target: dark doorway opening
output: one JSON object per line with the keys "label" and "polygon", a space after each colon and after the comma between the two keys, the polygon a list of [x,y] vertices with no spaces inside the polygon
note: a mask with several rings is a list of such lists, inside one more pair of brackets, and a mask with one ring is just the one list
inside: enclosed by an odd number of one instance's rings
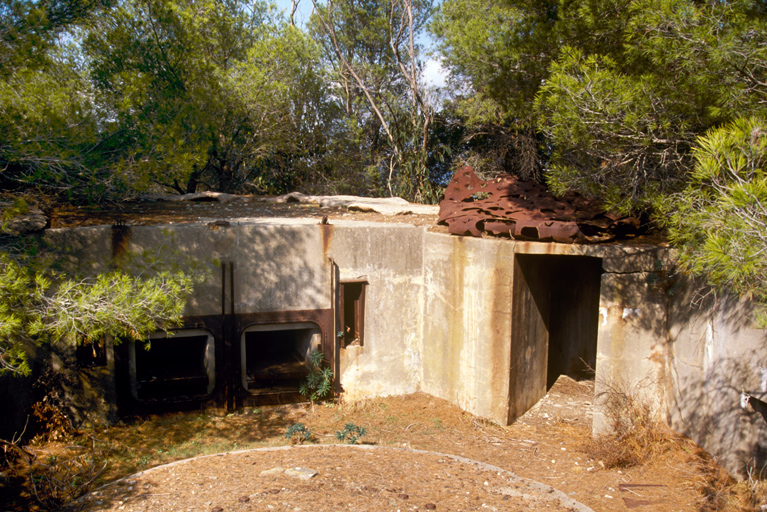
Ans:
{"label": "dark doorway opening", "polygon": [[341,315],[341,322],[343,337],[343,346],[356,345],[364,345],[364,323],[365,295],[366,281],[350,281],[340,283]]}
{"label": "dark doorway opening", "polygon": [[591,378],[596,367],[596,352],[598,333],[599,304],[602,268],[602,258],[575,256],[516,254],[513,283],[512,334],[512,358],[511,365],[509,422],[513,421],[543,397],[560,375],[567,375],[577,380]]}
{"label": "dark doorway opening", "polygon": [[211,394],[215,386],[215,346],[213,337],[210,333],[200,330],[175,331],[169,338],[163,332],[150,338],[148,345],[140,341],[131,343],[130,359],[131,391],[134,398],[140,401],[150,402],[155,401],[182,401],[200,398]]}
{"label": "dark doorway opening", "polygon": [[296,392],[309,373],[308,359],[312,352],[321,350],[322,336],[319,326],[310,322],[283,324],[257,325],[248,327],[242,335],[241,342],[241,371],[243,387],[252,394],[263,394]]}

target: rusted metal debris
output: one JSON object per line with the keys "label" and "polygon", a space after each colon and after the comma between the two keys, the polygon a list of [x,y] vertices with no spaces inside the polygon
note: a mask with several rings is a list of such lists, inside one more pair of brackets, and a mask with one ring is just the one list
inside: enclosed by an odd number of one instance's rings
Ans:
{"label": "rusted metal debris", "polygon": [[514,176],[506,176],[486,181],[478,178],[471,167],[465,166],[456,172],[445,192],[445,197],[441,203],[438,223],[447,224],[451,234],[481,236],[486,233],[515,239],[577,243],[602,242],[616,237],[639,232],[639,221],[634,217],[624,217],[606,212],[596,202],[571,192],[561,198],[556,198],[541,184],[523,181]]}

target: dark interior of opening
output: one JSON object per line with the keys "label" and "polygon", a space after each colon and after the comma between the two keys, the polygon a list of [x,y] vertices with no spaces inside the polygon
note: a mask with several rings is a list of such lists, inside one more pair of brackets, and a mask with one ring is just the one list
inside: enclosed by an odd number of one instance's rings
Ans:
{"label": "dark interior of opening", "polygon": [[517,260],[537,312],[535,316],[541,320],[543,329],[539,329],[539,343],[546,343],[546,386],[549,390],[560,375],[567,375],[577,380],[593,378],[596,363],[602,259],[598,258],[579,256],[531,255],[517,255]]}
{"label": "dark interior of opening", "polygon": [[191,397],[202,396],[208,393],[209,378],[205,364],[208,335],[198,336],[178,336],[170,338],[152,339],[149,350],[144,349],[143,344],[136,342],[135,351],[136,388],[138,400],[175,400]]}
{"label": "dark interior of opening", "polygon": [[306,349],[309,345],[312,335],[317,330],[312,328],[289,328],[282,330],[261,330],[249,331],[244,334],[245,340],[245,365],[247,389],[252,392],[297,390],[309,374],[306,362]]}
{"label": "dark interior of opening", "polygon": [[342,321],[344,346],[355,344],[363,345],[364,287],[366,283],[360,282],[353,283],[341,283],[342,309]]}
{"label": "dark interior of opening", "polygon": [[602,259],[587,257],[560,257],[551,280],[551,308],[549,318],[549,330],[547,384],[547,389],[551,388],[560,375],[567,375],[577,380],[586,379],[593,379],[596,365]]}

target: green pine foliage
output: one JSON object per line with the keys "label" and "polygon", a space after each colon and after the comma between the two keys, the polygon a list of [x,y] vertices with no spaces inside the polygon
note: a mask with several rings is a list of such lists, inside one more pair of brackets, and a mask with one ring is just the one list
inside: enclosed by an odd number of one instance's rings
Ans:
{"label": "green pine foliage", "polygon": [[665,207],[671,214],[668,221],[669,238],[680,251],[680,262],[687,270],[703,277],[716,288],[751,297],[763,303],[767,300],[767,121],[761,118],[740,118],[720,128],[713,129],[699,139],[695,152],[695,166],[686,189],[667,200]]}
{"label": "green pine foliage", "polygon": [[432,27],[445,60],[451,65],[453,78],[461,87],[457,111],[466,121],[473,139],[485,133],[522,134],[527,130],[536,132],[545,181],[559,194],[570,189],[604,201],[608,207],[624,211],[650,210],[656,199],[683,189],[694,163],[692,152],[697,137],[740,116],[764,115],[767,71],[767,15],[760,1],[699,2],[691,0],[599,0],[584,2],[510,0],[501,4],[483,0],[446,0]]}
{"label": "green pine foliage", "polygon": [[[9,252],[0,253],[0,374],[9,372],[25,375],[30,373],[28,360],[37,346],[63,343],[72,345],[90,343],[109,335],[118,343],[123,339],[143,339],[156,330],[171,328],[180,325],[186,301],[195,285],[206,278],[206,273],[192,267],[186,272],[166,262],[161,265],[155,263],[141,272],[135,268],[130,271],[114,270],[96,275],[83,277],[54,270],[41,264],[42,258],[33,259]],[[140,260],[151,262],[152,258],[148,256]]]}

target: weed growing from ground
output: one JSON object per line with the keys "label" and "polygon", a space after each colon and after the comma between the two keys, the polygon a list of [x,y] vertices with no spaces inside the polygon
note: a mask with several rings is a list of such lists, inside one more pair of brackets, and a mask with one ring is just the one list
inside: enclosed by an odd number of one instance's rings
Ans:
{"label": "weed growing from ground", "polygon": [[309,358],[309,362],[310,370],[306,381],[299,387],[299,392],[308,398],[314,403],[328,397],[332,391],[333,373],[326,361],[322,352],[317,351],[312,353]]}
{"label": "weed growing from ground", "polygon": [[310,441],[312,437],[312,431],[303,424],[299,422],[292,425],[286,430],[285,437],[286,439],[290,440],[291,444],[301,444]]}
{"label": "weed growing from ground", "polygon": [[341,431],[336,432],[335,436],[339,441],[344,442],[348,444],[355,444],[358,439],[365,436],[367,432],[365,428],[358,426],[353,423],[347,423]]}

